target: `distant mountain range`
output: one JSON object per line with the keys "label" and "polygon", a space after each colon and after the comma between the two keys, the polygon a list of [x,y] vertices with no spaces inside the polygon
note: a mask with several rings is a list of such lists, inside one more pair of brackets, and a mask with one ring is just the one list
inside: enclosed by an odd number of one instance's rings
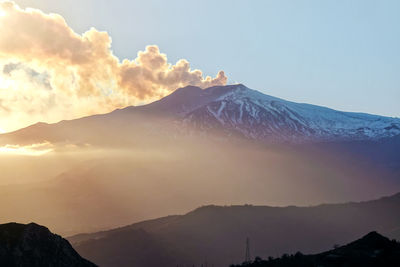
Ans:
{"label": "distant mountain range", "polygon": [[68,241],[57,235],[52,233],[45,227],[32,223],[28,224],[8,223],[6,224],[0,224],[0,266],[9,267],[42,267],[46,266],[63,267],[95,267],[96,265],[82,258],[72,247]]}
{"label": "distant mountain range", "polygon": [[376,232],[372,232],[359,239],[344,246],[343,246],[321,253],[313,255],[304,255],[299,252],[293,255],[286,254],[279,258],[272,258],[265,260],[258,258],[251,262],[246,262],[240,265],[231,265],[231,267],[316,267],[320,266],[329,267],[345,267],[349,266],[356,267],[379,267],[383,266],[390,267],[395,267],[400,266],[400,243],[395,240],[390,240]]}
{"label": "distant mountain range", "polygon": [[343,245],[371,231],[376,230],[389,237],[400,239],[400,193],[393,196],[371,201],[356,203],[330,204],[308,207],[273,207],[244,205],[246,206],[204,206],[185,215],[171,216],[138,223],[108,231],[73,236],[68,239],[80,254],[101,266],[112,266],[151,267],[162,266],[167,267],[201,265],[208,261],[208,266],[228,266],[232,263],[244,261],[246,237],[250,238],[250,249],[251,255],[266,258],[270,256],[276,257],[286,253],[294,253],[298,251],[305,253],[315,253],[331,249],[336,244]]}

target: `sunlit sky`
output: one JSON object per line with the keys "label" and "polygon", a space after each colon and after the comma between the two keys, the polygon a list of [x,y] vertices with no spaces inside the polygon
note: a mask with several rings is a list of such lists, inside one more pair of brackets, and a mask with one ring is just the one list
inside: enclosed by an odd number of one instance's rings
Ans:
{"label": "sunlit sky", "polygon": [[182,58],[189,60],[192,68],[198,68],[206,75],[214,76],[219,70],[223,70],[228,78],[228,83],[235,83],[239,82],[268,94],[298,102],[305,102],[347,111],[356,111],[400,117],[400,17],[398,13],[400,9],[400,1],[337,0],[333,1],[308,0],[244,1],[230,0],[206,1],[149,0],[143,1],[71,0],[65,1],[43,0],[15,0],[21,8],[30,7],[39,9],[46,13],[57,13],[64,17],[67,23],[75,32],[82,34],[92,27],[107,32],[112,39],[111,51],[121,60],[135,58],[138,51],[145,49],[146,45],[157,45],[163,53],[168,54],[168,62],[173,63]]}

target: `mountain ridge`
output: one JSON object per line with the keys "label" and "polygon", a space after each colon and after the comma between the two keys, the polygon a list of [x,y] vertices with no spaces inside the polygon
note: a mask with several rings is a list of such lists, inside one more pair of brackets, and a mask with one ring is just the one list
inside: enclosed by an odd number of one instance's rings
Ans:
{"label": "mountain ridge", "polygon": [[[299,250],[306,253],[315,253],[329,249],[335,244],[341,244],[349,242],[371,231],[378,231],[392,238],[399,238],[396,231],[400,226],[400,216],[397,211],[400,206],[400,193],[391,196],[369,201],[337,204],[325,204],[308,207],[297,207],[293,206],[277,207],[244,205],[236,206],[205,206],[183,215],[171,216],[153,220],[141,222],[112,230],[96,233],[72,236],[68,238],[78,252],[95,262],[104,266],[114,266],[117,259],[119,266],[132,266],[151,267],[155,266],[198,265],[206,259],[209,263],[218,266],[227,266],[234,262],[241,262],[244,252],[245,238],[250,237],[252,244],[252,255],[258,255],[264,258],[284,253],[294,253]],[[141,243],[138,237],[143,235],[143,230],[146,234],[146,242]],[[125,247],[125,252],[116,252],[116,245]],[[146,264],[146,259],[152,257],[152,263]],[[159,254],[164,256],[157,259],[154,255]],[[118,254],[109,255],[108,250]],[[138,258],[142,258],[143,262],[136,262]],[[144,246],[147,250],[138,250]]]}

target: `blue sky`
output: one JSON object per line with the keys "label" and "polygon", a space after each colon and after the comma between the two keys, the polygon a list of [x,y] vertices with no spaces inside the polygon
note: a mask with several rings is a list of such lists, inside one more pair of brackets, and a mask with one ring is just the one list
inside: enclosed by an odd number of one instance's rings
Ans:
{"label": "blue sky", "polygon": [[107,31],[113,39],[112,50],[120,58],[135,58],[138,51],[144,49],[146,45],[155,44],[168,56],[170,63],[182,58],[188,59],[192,67],[202,69],[206,74],[213,75],[220,69],[225,71],[231,82],[239,82],[268,94],[294,101],[311,103],[348,111],[358,111],[400,117],[400,1],[339,0],[333,1],[304,0],[248,1],[225,0],[207,1],[148,0],[144,1],[71,0],[65,1],[43,0],[16,0],[21,7],[35,7],[47,12],[60,13],[77,33],[83,33],[91,27]]}

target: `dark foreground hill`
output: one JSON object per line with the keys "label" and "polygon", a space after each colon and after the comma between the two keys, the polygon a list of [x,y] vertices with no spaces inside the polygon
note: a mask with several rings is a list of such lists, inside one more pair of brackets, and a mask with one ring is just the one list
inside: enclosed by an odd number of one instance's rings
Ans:
{"label": "dark foreground hill", "polygon": [[83,256],[101,266],[162,267],[189,266],[199,266],[203,263],[207,262],[209,266],[228,266],[233,263],[243,261],[245,252],[245,240],[249,236],[251,245],[251,255],[257,255],[264,258],[300,251],[304,253],[316,253],[330,249],[336,244],[342,245],[354,240],[367,233],[375,230],[391,238],[398,238],[400,226],[400,194],[371,201],[355,203],[331,204],[307,207],[275,207],[246,205],[242,206],[205,206],[185,215],[171,216],[159,219],[138,223],[109,231],[74,236],[68,239],[76,250]]}
{"label": "dark foreground hill", "polygon": [[388,267],[395,267],[400,266],[400,243],[394,240],[390,240],[376,232],[372,232],[359,239],[346,245],[321,253],[313,255],[304,255],[299,252],[290,256],[286,254],[279,258],[274,259],[272,257],[267,260],[262,260],[261,258],[257,258],[252,262],[247,262],[240,265],[231,265],[231,267],[315,267],[319,266],[330,267],[341,267],[350,266],[355,267],[359,266],[366,267],[379,267],[383,266]]}
{"label": "dark foreground hill", "polygon": [[82,258],[72,247],[68,241],[57,235],[52,233],[45,227],[33,223],[27,224],[8,223],[0,225],[0,266],[9,267],[40,267],[44,266],[53,267],[94,267],[96,265]]}

